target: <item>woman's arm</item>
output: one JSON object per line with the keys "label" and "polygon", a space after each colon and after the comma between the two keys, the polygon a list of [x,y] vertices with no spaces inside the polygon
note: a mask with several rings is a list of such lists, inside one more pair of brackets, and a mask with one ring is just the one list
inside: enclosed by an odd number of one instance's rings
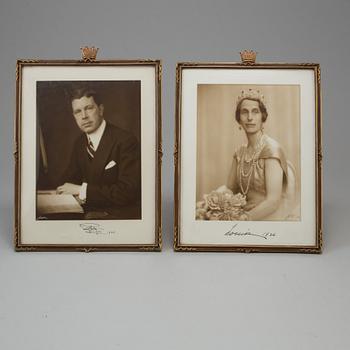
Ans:
{"label": "woman's arm", "polygon": [[227,186],[233,193],[237,193],[238,192],[237,177],[237,161],[235,155],[233,158],[231,167],[230,172],[228,177]]}
{"label": "woman's arm", "polygon": [[279,206],[282,195],[283,175],[283,171],[281,166],[279,160],[273,158],[265,159],[265,174],[266,196],[265,200],[251,210],[247,212],[248,216],[250,220],[258,220],[262,219],[268,215],[273,213]]}

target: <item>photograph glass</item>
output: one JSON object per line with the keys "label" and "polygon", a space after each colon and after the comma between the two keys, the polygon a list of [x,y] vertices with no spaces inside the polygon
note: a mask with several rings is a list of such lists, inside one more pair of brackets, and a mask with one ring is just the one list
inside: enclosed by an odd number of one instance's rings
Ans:
{"label": "photograph glass", "polygon": [[39,81],[37,85],[37,123],[39,131],[37,135],[37,189],[36,216],[38,220],[56,220],[79,219],[91,220],[102,219],[106,220],[141,219],[141,167],[140,128],[141,124],[140,95],[140,81]]}
{"label": "photograph glass", "polygon": [[197,131],[196,220],[225,220],[230,221],[245,220],[248,213],[250,221],[271,220],[281,221],[290,220],[300,220],[300,85],[237,85],[199,84],[197,92],[198,100]]}

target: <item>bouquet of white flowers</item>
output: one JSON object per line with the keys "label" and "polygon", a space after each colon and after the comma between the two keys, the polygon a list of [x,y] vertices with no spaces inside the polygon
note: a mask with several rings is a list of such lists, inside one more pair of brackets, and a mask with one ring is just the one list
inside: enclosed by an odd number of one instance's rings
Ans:
{"label": "bouquet of white flowers", "polygon": [[243,207],[246,205],[246,199],[241,193],[235,194],[225,186],[221,186],[216,190],[204,195],[203,200],[196,203],[196,220],[225,220],[230,221],[235,220],[239,220],[240,216],[244,213]]}

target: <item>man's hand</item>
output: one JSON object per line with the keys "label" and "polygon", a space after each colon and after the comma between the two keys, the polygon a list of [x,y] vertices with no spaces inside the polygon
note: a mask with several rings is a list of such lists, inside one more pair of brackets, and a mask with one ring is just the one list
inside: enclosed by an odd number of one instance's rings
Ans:
{"label": "man's hand", "polygon": [[78,197],[80,190],[81,186],[79,185],[74,184],[70,183],[65,183],[64,185],[57,187],[56,192],[58,194],[68,194],[77,195]]}

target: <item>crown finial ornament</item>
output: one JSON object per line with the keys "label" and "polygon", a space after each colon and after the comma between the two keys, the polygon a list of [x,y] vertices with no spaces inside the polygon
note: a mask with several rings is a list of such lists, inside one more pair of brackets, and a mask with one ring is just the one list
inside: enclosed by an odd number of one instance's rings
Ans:
{"label": "crown finial ornament", "polygon": [[242,64],[255,64],[256,60],[257,52],[252,50],[244,50],[240,52],[240,53]]}
{"label": "crown finial ornament", "polygon": [[92,62],[96,61],[97,52],[100,49],[93,46],[91,47],[85,46],[80,48],[81,49],[82,59],[85,62]]}

